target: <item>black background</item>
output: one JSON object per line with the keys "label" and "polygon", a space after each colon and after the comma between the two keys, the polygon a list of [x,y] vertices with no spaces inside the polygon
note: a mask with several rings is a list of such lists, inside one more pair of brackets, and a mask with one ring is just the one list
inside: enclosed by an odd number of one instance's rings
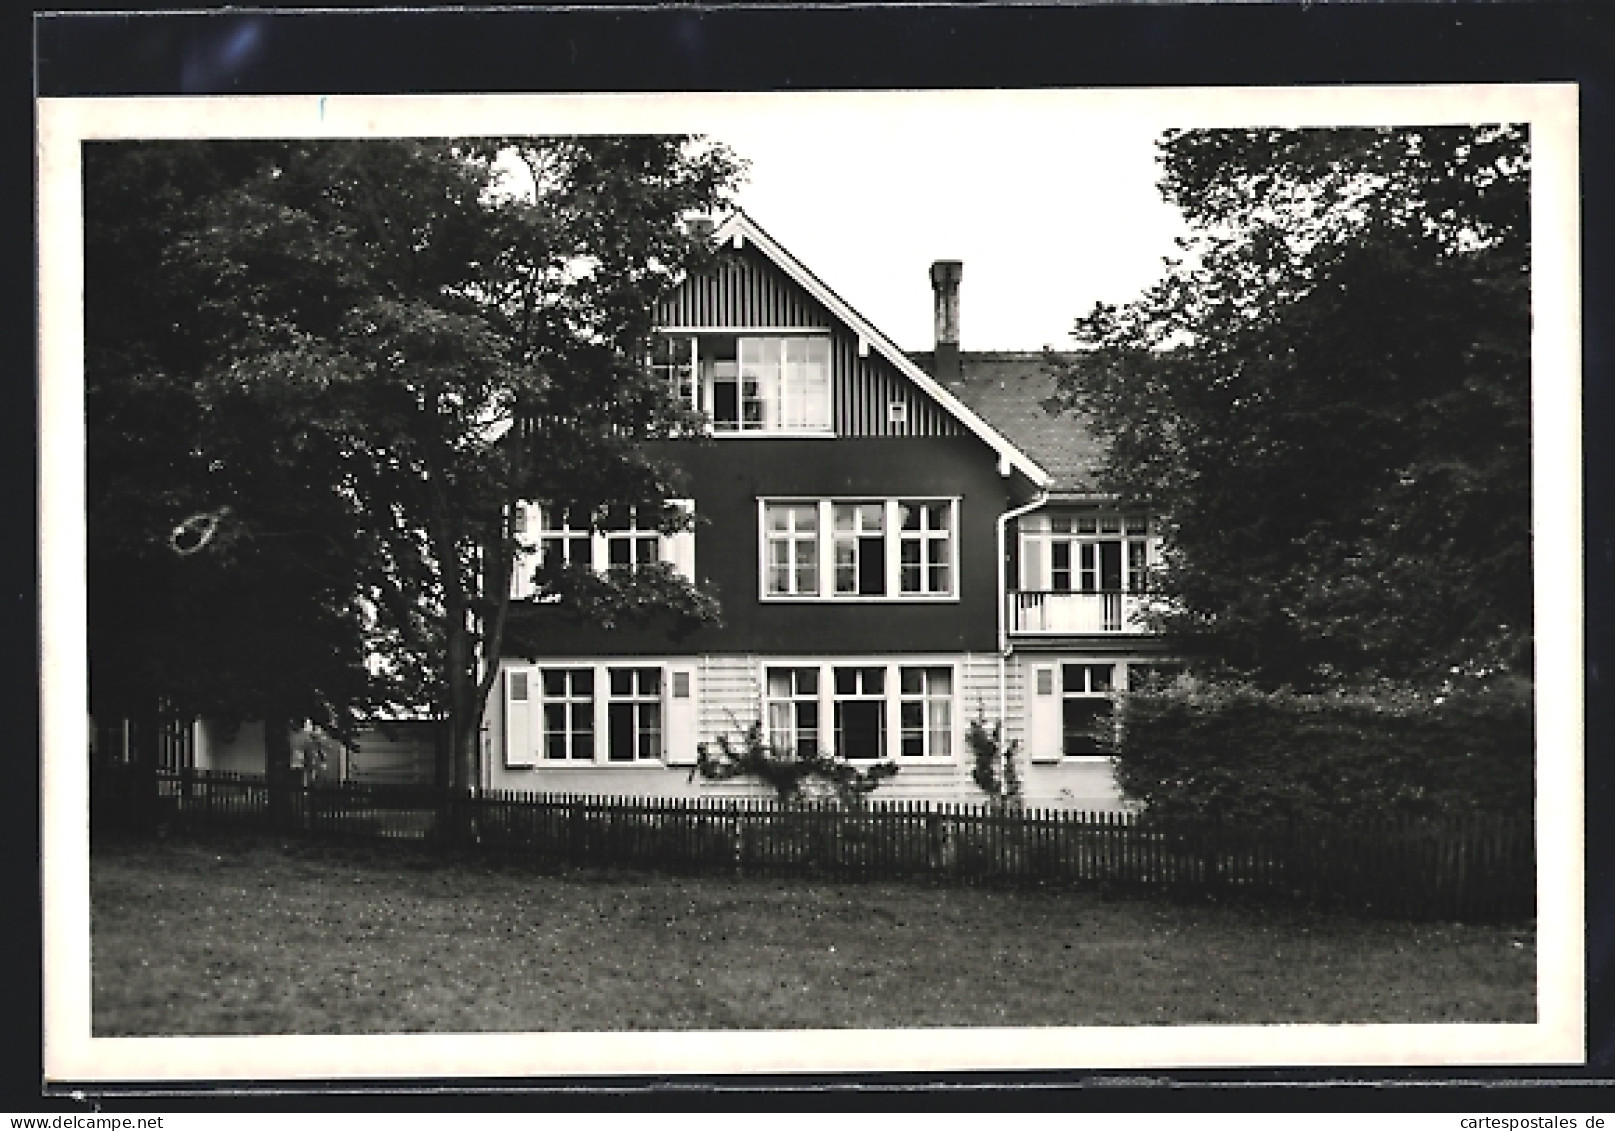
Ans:
{"label": "black background", "polygon": [[[419,1081],[383,1083],[364,1090],[189,1094],[100,1087],[84,1100],[43,1088],[38,1042],[39,998],[36,558],[23,531],[35,528],[35,383],[27,378],[33,326],[14,322],[0,453],[13,523],[3,589],[12,786],[4,792],[10,837],[7,1028],[13,1035],[0,1107],[16,1113],[312,1107],[324,1110],[587,1106],[603,1108],[650,1102],[661,1110],[786,1106],[796,1110],[1002,1107],[1145,1110],[1416,1110],[1581,1114],[1612,1109],[1605,1081],[1615,1075],[1615,843],[1610,760],[1611,577],[1615,572],[1615,459],[1603,439],[1611,430],[1612,266],[1611,148],[1615,148],[1615,4],[1511,3],[1136,4],[960,6],[585,8],[562,10],[236,12],[221,14],[66,12],[33,15],[31,63],[8,69],[18,92],[30,74],[36,96],[759,90],[1085,86],[1102,87],[1562,81],[1579,83],[1581,112],[1587,681],[1588,1064],[1578,1068],[1360,1072],[1317,1071],[1096,1073],[693,1080],[469,1081],[424,1094]],[[14,295],[30,295],[34,264],[13,258]],[[21,151],[8,165],[7,182],[21,181]],[[20,230],[22,193],[8,193]],[[32,246],[19,229],[10,247]],[[9,117],[20,142],[21,114]]]}

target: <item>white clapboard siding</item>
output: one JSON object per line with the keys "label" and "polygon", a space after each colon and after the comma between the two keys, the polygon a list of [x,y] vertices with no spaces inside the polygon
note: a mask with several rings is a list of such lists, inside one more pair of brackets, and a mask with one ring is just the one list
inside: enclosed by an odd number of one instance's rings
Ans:
{"label": "white clapboard siding", "polygon": [[711,741],[720,735],[738,736],[749,725],[758,720],[760,691],[758,661],[752,656],[707,656],[700,659],[698,712],[701,741]]}

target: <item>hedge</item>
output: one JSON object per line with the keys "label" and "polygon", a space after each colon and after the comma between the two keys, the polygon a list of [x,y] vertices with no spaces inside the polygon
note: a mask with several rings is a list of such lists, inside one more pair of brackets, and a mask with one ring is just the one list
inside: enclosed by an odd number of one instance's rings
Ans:
{"label": "hedge", "polygon": [[1184,681],[1173,687],[1125,696],[1119,706],[1117,777],[1122,790],[1151,816],[1215,818],[1256,823],[1324,818],[1352,822],[1376,821],[1388,817],[1454,817],[1478,814],[1530,814],[1534,795],[1532,704],[1529,685],[1500,685],[1437,696],[1393,689],[1324,695],[1265,691],[1244,685],[1194,684]]}

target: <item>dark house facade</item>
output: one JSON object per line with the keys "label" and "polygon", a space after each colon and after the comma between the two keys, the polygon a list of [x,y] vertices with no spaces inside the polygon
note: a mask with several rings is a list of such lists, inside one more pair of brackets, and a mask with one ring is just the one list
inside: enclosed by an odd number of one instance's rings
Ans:
{"label": "dark house facade", "polygon": [[[699,746],[758,722],[776,747],[833,751],[857,762],[891,759],[901,767],[879,797],[980,801],[963,735],[971,719],[1003,723],[1005,736],[1019,742],[1027,803],[1090,809],[1120,806],[1102,734],[1114,693],[1160,659],[1160,646],[1133,621],[1156,545],[1149,515],[1121,512],[1091,488],[1096,444],[1069,418],[1053,418],[1040,405],[1052,390],[1038,354],[969,354],[958,350],[960,264],[941,261],[931,271],[939,331],[934,353],[908,357],[743,213],[716,228],[720,266],[685,282],[660,310],[655,365],[710,425],[711,444],[668,442],[659,450],[687,472],[695,530],[670,537],[623,522],[605,532],[571,524],[564,509],[538,502],[523,505],[526,556],[512,594],[537,638],[556,642],[544,655],[504,658],[482,738],[484,788],[648,796],[750,793],[758,784],[706,782],[693,771]],[[582,627],[530,597],[531,568],[545,554],[598,565],[664,560],[715,590],[724,621],[673,643],[660,632]]]}

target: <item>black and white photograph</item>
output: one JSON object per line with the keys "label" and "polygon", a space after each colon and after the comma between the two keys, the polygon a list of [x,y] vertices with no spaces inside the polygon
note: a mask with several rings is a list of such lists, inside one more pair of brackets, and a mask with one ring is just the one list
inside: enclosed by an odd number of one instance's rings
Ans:
{"label": "black and white photograph", "polygon": [[1575,92],[1564,85],[1423,88],[44,100],[41,110],[42,350],[45,654],[46,1049],[50,1075],[78,1079],[1232,1066],[1550,1064],[1580,1059],[1584,1025]]}

